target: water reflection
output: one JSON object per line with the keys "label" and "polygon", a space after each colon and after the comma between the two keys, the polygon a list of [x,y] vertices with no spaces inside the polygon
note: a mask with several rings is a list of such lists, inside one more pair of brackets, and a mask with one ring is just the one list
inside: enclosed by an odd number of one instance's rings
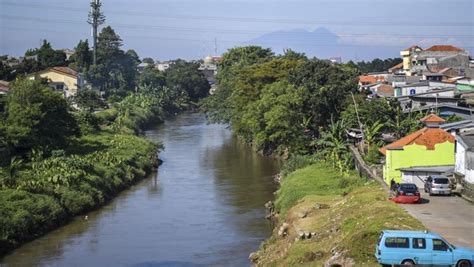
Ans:
{"label": "water reflection", "polygon": [[163,141],[166,147],[161,156],[164,162],[156,174],[121,194],[101,210],[90,213],[88,222],[79,217],[71,223],[43,237],[23,246],[5,258],[3,262],[12,266],[52,265],[57,266],[190,266],[209,265],[242,266],[249,265],[247,257],[271,231],[271,226],[263,218],[263,204],[272,198],[275,187],[272,178],[278,167],[275,161],[253,153],[249,147],[238,142],[227,128],[221,125],[207,125],[204,116],[197,114],[184,114],[146,133],[149,139]]}

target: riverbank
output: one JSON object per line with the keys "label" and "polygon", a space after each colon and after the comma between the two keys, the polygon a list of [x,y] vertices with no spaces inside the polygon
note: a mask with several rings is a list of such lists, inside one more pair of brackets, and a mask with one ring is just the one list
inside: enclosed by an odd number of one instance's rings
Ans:
{"label": "riverbank", "polygon": [[279,215],[279,224],[274,230],[271,238],[264,242],[256,253],[251,254],[251,259],[257,266],[293,266],[297,265],[316,266],[321,266],[327,263],[345,266],[378,266],[373,255],[376,242],[382,229],[424,229],[423,225],[394,203],[388,200],[387,194],[377,182],[367,181],[354,175],[343,177],[332,168],[321,163],[317,163],[295,171],[284,177],[275,202],[275,208]]}
{"label": "riverbank", "polygon": [[130,135],[115,134],[110,131],[106,130],[96,134],[88,135],[75,139],[65,150],[56,152],[57,154],[44,159],[40,157],[30,163],[24,165],[15,173],[16,189],[8,189],[0,190],[0,257],[22,244],[38,237],[53,229],[65,224],[73,217],[95,209],[105,204],[121,191],[127,188],[138,180],[146,177],[152,170],[153,161],[157,151],[157,145],[141,137]]}

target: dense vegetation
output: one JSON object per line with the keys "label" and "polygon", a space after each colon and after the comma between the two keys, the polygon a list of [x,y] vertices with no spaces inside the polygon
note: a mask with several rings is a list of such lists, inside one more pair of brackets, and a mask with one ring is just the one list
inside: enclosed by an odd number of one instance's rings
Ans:
{"label": "dense vegetation", "polygon": [[[148,124],[162,121],[168,116],[193,107],[197,101],[208,95],[209,87],[207,80],[199,70],[197,63],[179,60],[165,72],[160,72],[150,65],[140,74],[137,69],[140,59],[133,50],[121,51],[122,41],[112,28],[106,26],[99,35],[98,46],[98,65],[92,65],[92,54],[87,41],[80,41],[73,56],[66,62],[64,52],[52,49],[46,40],[39,49],[30,49],[25,56],[33,56],[14,66],[0,65],[0,79],[12,80],[7,97],[0,96],[0,256],[24,242],[32,239],[64,223],[73,216],[81,214],[104,204],[120,191],[147,175],[157,163],[156,155],[161,146],[138,136]],[[25,79],[24,76],[54,66],[68,66],[77,70],[89,83],[74,96],[65,100],[64,95],[48,87],[47,81]]]}
{"label": "dense vegetation", "polygon": [[[224,56],[219,65],[218,79],[218,90],[200,105],[211,121],[229,123],[236,133],[262,153],[282,155],[286,157],[316,153],[318,158],[328,158],[337,169],[346,174],[352,167],[352,160],[347,149],[348,142],[347,131],[351,128],[363,129],[366,157],[370,161],[376,163],[379,156],[377,147],[383,144],[382,133],[398,138],[419,128],[418,115],[403,114],[398,103],[384,99],[367,100],[366,95],[357,90],[357,77],[360,73],[358,67],[354,63],[342,64],[333,64],[327,61],[316,59],[309,59],[303,55],[290,51],[280,56],[274,55],[271,50],[253,46],[230,49]],[[383,62],[392,64],[395,60],[389,59]]]}
{"label": "dense vegetation", "polygon": [[[402,62],[402,58],[388,58],[383,60],[378,58],[377,58],[370,61],[365,61],[357,62],[356,65],[360,71],[361,73],[380,72],[384,72],[398,64]],[[349,64],[353,64],[355,63],[351,63]]]}

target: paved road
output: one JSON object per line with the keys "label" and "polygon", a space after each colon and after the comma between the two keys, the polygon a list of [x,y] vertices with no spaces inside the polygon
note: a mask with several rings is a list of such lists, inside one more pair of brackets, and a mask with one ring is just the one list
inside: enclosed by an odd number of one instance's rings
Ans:
{"label": "paved road", "polygon": [[429,229],[440,234],[450,242],[458,246],[462,246],[474,248],[474,205],[460,197],[454,196],[429,196],[422,192],[422,197],[426,200],[424,204],[402,205],[410,214],[418,219]]}

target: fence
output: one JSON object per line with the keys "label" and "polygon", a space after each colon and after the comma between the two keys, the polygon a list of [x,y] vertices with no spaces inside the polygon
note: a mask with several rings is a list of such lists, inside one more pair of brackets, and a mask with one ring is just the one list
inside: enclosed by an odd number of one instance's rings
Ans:
{"label": "fence", "polygon": [[380,183],[385,190],[389,191],[389,187],[388,186],[383,179],[383,177],[382,179],[378,173],[377,175],[377,170],[369,167],[370,166],[367,166],[361,155],[356,147],[350,144],[349,148],[354,159],[354,165],[360,176],[363,176],[376,181]]}

